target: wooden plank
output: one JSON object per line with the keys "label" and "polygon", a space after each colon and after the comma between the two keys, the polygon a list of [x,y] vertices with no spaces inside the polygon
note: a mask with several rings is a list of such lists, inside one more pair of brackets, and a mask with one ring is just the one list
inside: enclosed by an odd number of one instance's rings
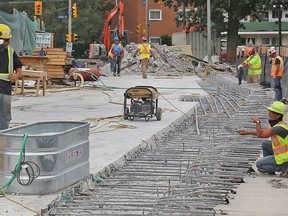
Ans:
{"label": "wooden plank", "polygon": [[47,65],[65,65],[65,62],[48,62]]}

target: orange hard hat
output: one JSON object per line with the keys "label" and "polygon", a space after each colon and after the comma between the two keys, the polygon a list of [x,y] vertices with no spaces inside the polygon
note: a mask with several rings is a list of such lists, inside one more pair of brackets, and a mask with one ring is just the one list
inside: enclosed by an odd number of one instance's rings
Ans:
{"label": "orange hard hat", "polygon": [[145,36],[143,36],[142,39],[143,41],[147,41],[147,37]]}
{"label": "orange hard hat", "polygon": [[248,47],[250,48],[247,48],[246,52],[249,57],[254,51],[254,48],[252,47]]}

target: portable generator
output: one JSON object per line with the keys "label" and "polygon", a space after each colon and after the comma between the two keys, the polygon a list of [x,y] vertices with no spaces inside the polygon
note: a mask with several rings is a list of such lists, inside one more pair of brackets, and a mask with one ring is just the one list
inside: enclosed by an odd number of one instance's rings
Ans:
{"label": "portable generator", "polygon": [[[135,117],[139,118],[143,118],[147,121],[151,118],[156,117],[157,121],[161,120],[162,116],[162,112],[161,108],[158,107],[158,99],[159,93],[155,87],[149,86],[137,86],[129,88],[125,91],[124,96],[124,119],[127,119],[134,120]],[[129,102],[130,99],[130,104]]]}

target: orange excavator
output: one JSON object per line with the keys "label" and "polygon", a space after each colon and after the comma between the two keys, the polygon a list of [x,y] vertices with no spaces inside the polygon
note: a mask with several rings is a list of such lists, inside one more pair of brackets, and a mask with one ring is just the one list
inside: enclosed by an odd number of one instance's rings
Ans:
{"label": "orange excavator", "polygon": [[127,37],[127,31],[124,30],[124,1],[120,0],[120,2],[113,8],[111,12],[107,14],[105,18],[104,29],[104,40],[103,44],[90,44],[89,51],[89,58],[97,58],[101,57],[106,56],[109,51],[111,47],[111,38],[110,40],[111,32],[110,27],[112,18],[117,14],[118,14],[118,23],[116,26],[116,30],[112,30],[114,31],[114,36],[118,36],[121,41],[123,45],[127,43],[128,38]]}
{"label": "orange excavator", "polygon": [[119,20],[118,33],[119,38],[123,38],[124,36],[124,4],[123,0],[121,0],[112,10],[109,14],[107,14],[105,18],[104,31],[104,44],[106,48],[107,51],[109,51],[111,45],[110,36],[110,23],[112,18],[118,13]]}

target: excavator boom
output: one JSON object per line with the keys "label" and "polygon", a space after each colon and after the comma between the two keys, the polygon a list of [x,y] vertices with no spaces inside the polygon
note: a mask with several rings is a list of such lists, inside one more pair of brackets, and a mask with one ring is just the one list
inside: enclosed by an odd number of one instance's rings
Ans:
{"label": "excavator boom", "polygon": [[122,36],[123,36],[124,24],[124,4],[123,0],[121,0],[112,10],[109,14],[107,14],[105,18],[104,31],[104,44],[108,52],[110,48],[110,42],[111,44],[110,37],[110,25],[109,25],[112,18],[118,13],[119,13],[119,35]]}

